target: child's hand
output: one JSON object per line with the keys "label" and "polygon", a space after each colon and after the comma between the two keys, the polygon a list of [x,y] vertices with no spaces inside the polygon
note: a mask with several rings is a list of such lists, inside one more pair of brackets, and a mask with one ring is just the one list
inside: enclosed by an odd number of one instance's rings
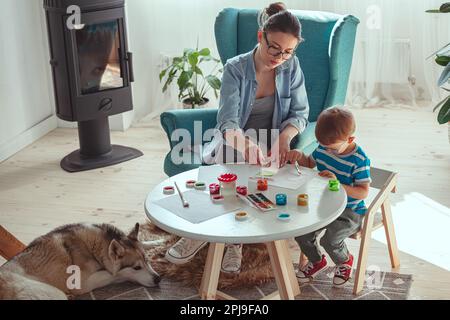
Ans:
{"label": "child's hand", "polygon": [[326,170],[319,172],[319,176],[326,178],[333,179],[337,179],[336,175],[333,173],[327,170]]}
{"label": "child's hand", "polygon": [[300,161],[304,156],[304,154],[300,151],[296,150],[292,150],[288,152],[286,156],[286,161],[292,163],[290,164],[294,164],[296,162],[300,163]]}

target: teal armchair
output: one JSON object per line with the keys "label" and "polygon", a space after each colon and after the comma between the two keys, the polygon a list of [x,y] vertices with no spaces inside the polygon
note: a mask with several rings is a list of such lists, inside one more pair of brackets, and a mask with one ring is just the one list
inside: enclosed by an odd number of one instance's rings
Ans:
{"label": "teal armchair", "polygon": [[[335,105],[343,105],[345,101],[353,56],[356,32],[360,20],[350,15],[340,15],[328,12],[306,11],[294,11],[293,12],[299,19],[302,25],[302,35],[305,40],[300,46],[297,53],[306,81],[306,86],[310,107],[309,124],[307,128],[293,143],[293,147],[300,149],[309,155],[317,146],[314,131],[317,118],[322,111]],[[226,8],[216,17],[215,33],[218,50],[222,61],[225,65],[227,60],[240,54],[251,51],[257,45],[257,39],[256,35],[258,30],[257,17],[260,10],[252,9],[246,9]],[[196,168],[201,165],[199,155],[189,150],[184,151],[189,153],[190,164],[174,164],[171,159],[171,152],[177,142],[171,142],[171,136],[175,129],[186,129],[193,134],[194,130],[193,121],[202,121],[202,128],[203,132],[216,126],[217,109],[199,109],[195,110],[175,110],[166,112],[161,115],[161,123],[169,139],[171,150],[165,159],[164,170],[169,177],[185,171]],[[200,141],[203,144],[210,141]],[[196,144],[192,140],[191,145]]]}

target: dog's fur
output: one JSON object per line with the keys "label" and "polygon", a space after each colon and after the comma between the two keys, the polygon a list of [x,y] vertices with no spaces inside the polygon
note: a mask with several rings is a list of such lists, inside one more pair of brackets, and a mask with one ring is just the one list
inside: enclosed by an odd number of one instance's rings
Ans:
{"label": "dog's fur", "polygon": [[[106,224],[99,225],[91,224],[72,224],[57,229],[35,240],[21,253],[0,268],[0,299],[66,299],[70,296],[77,296],[116,282],[132,281],[148,287],[155,286],[159,283],[160,277],[152,268],[146,259],[144,252],[144,245],[138,241],[139,224],[127,235],[113,226]],[[68,280],[72,275],[70,266],[77,266],[80,271],[81,289],[72,289],[67,284]]]}

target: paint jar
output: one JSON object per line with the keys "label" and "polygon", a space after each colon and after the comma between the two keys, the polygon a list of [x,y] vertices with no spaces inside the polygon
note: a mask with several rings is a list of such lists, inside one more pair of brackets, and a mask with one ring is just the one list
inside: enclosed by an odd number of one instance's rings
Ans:
{"label": "paint jar", "polygon": [[260,191],[267,191],[268,189],[268,180],[266,179],[261,179],[257,181],[257,189]]}
{"label": "paint jar", "polygon": [[240,195],[245,196],[247,196],[248,192],[248,188],[245,186],[239,186],[236,188],[236,192]]}
{"label": "paint jar", "polygon": [[216,195],[212,196],[212,202],[216,204],[219,204],[224,202],[224,197],[220,195]]}
{"label": "paint jar", "polygon": [[212,196],[215,195],[220,195],[220,185],[215,183],[211,184],[209,186],[210,195]]}
{"label": "paint jar", "polygon": [[287,195],[285,194],[277,194],[276,197],[276,205],[283,206],[285,206],[287,203]]}
{"label": "paint jar", "polygon": [[248,214],[245,212],[238,212],[240,213],[236,213],[235,218],[238,221],[244,221],[248,219]]}
{"label": "paint jar", "polygon": [[194,180],[189,180],[187,181],[186,182],[186,188],[192,189],[195,188],[196,181]]}
{"label": "paint jar", "polygon": [[166,195],[171,195],[175,193],[175,191],[174,187],[170,186],[165,187],[163,189],[163,193]]}
{"label": "paint jar", "polygon": [[206,184],[202,182],[197,182],[195,185],[195,189],[198,190],[202,191],[206,189]]}
{"label": "paint jar", "polygon": [[222,174],[222,175],[218,177],[220,184],[221,191],[221,195],[226,198],[235,197],[236,195],[236,189],[237,175],[229,173],[225,174]]}
{"label": "paint jar", "polygon": [[305,207],[309,205],[309,196],[306,194],[300,194],[298,197],[298,206],[302,206]]}
{"label": "paint jar", "polygon": [[336,192],[340,190],[340,184],[338,180],[336,179],[331,179],[333,180],[329,180],[329,190],[332,191]]}

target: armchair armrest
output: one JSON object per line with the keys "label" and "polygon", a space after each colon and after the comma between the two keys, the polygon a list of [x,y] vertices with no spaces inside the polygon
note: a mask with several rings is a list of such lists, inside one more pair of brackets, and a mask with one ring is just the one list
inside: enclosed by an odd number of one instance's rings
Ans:
{"label": "armchair armrest", "polygon": [[[171,140],[172,133],[177,129],[184,129],[190,132],[191,138],[191,145],[194,145],[194,135],[196,127],[199,128],[197,134],[202,134],[209,129],[215,128],[217,121],[217,109],[190,109],[186,110],[173,110],[165,112],[160,116],[161,124],[168,137],[171,149],[175,146]],[[196,121],[198,125],[195,125]]]}

